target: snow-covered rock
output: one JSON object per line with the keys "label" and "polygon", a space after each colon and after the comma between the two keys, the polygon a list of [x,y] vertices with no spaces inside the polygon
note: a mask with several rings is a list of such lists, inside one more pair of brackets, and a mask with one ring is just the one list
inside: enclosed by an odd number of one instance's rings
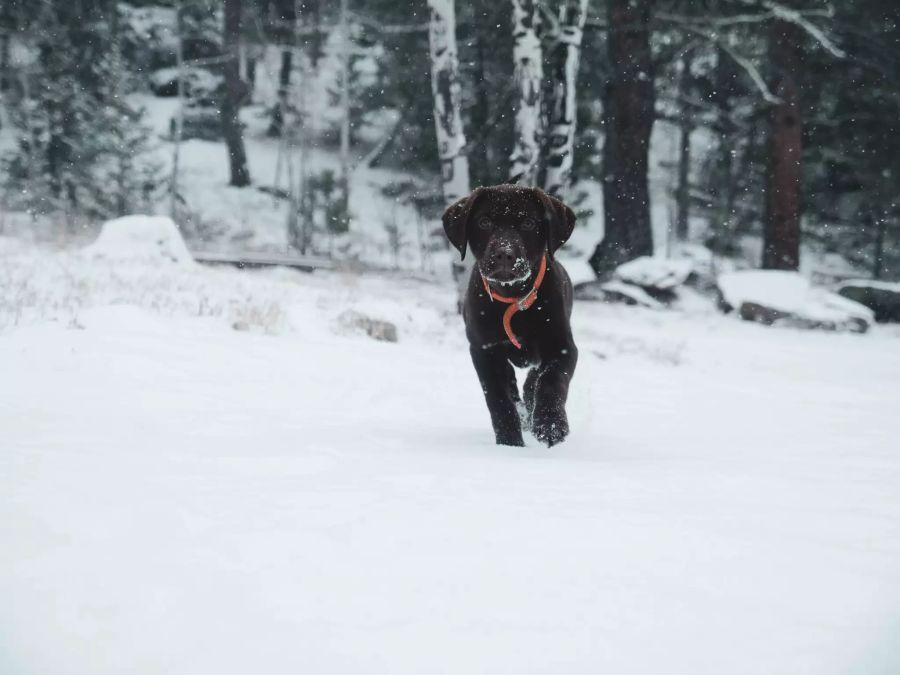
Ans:
{"label": "snow-covered rock", "polygon": [[[213,96],[219,91],[223,84],[224,78],[203,68],[194,67],[185,69],[183,75],[185,94],[193,98],[200,98]],[[156,96],[169,97],[178,96],[178,68],[164,68],[154,71],[149,78],[150,87]]]}
{"label": "snow-covered rock", "polygon": [[372,318],[354,310],[346,310],[339,315],[337,320],[339,327],[350,333],[361,332],[376,340],[388,342],[398,342],[398,334],[396,325],[388,321]]}
{"label": "snow-covered rock", "polygon": [[627,305],[648,307],[654,309],[662,309],[666,306],[654,298],[643,289],[637,286],[613,279],[606,282],[596,280],[591,282],[575,285],[575,296],[577,300],[606,302],[613,303],[622,303]]}
{"label": "snow-covered rock", "polygon": [[851,280],[841,284],[836,290],[839,295],[866,306],[874,312],[875,320],[881,322],[900,322],[900,283],[868,280]]}
{"label": "snow-covered rock", "polygon": [[97,256],[113,259],[139,259],[145,261],[167,261],[183,264],[192,264],[193,259],[175,223],[169,217],[134,215],[107,221],[102,227],[100,235],[94,242],[82,250],[89,255]]}
{"label": "snow-covered rock", "polygon": [[643,256],[618,266],[614,274],[615,278],[630,284],[646,289],[652,289],[660,291],[670,291],[684,283],[693,270],[693,265],[691,261],[686,259],[666,259],[647,256]]}
{"label": "snow-covered rock", "polygon": [[779,324],[803,328],[865,332],[874,320],[874,314],[869,308],[825,289],[813,287],[807,279],[797,272],[769,270],[752,270],[722,274],[717,281],[720,295],[720,307],[726,312],[737,310],[741,318],[770,325]]}

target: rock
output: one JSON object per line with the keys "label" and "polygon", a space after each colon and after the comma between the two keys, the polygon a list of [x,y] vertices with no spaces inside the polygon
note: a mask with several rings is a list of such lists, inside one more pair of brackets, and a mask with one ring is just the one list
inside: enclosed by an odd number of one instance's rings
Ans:
{"label": "rock", "polygon": [[861,304],[872,310],[876,321],[881,322],[900,322],[900,283],[883,282],[868,280],[853,280],[842,283],[837,289],[838,294],[850,300]]}
{"label": "rock", "polygon": [[670,291],[683,284],[691,273],[694,265],[690,260],[682,259],[667,259],[643,256],[618,266],[614,273],[614,277],[624,282],[638,286],[647,290]]}
{"label": "rock", "polygon": [[[220,75],[215,74],[206,69],[198,67],[186,67],[183,72],[183,86],[185,96],[192,99],[203,99],[220,95],[224,84],[224,78]],[[173,97],[178,95],[178,69],[173,67],[156,70],[149,77],[150,88],[157,97]]]}
{"label": "rock", "polygon": [[795,272],[768,270],[737,271],[721,275],[718,280],[719,306],[725,313],[736,310],[742,319],[769,325],[783,325],[807,329],[840,330],[864,333],[874,320],[873,312],[865,306],[822,288],[812,287],[808,279]]}
{"label": "rock", "polygon": [[149,261],[166,261],[182,264],[193,264],[193,259],[175,223],[169,217],[134,215],[108,221],[103,225],[99,236],[94,242],[84,248],[83,252],[89,255],[115,259],[131,260],[138,259]]}
{"label": "rock", "polygon": [[663,309],[664,305],[653,297],[642,288],[616,280],[605,282],[596,281],[579,284],[575,287],[575,298],[579,300],[596,301],[615,303],[623,303],[629,305],[646,307],[656,309]]}
{"label": "rock", "polygon": [[353,310],[347,310],[338,316],[338,324],[343,328],[352,332],[361,331],[376,340],[395,343],[398,341],[398,332],[395,324],[387,321],[375,319]]}

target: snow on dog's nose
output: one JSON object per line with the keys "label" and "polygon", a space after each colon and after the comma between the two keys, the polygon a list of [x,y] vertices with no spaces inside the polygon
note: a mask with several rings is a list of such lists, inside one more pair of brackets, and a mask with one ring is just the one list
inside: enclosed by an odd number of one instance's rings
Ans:
{"label": "snow on dog's nose", "polygon": [[482,265],[482,272],[491,281],[510,285],[528,279],[531,273],[531,266],[525,253],[524,243],[514,238],[504,237],[497,237],[490,240]]}

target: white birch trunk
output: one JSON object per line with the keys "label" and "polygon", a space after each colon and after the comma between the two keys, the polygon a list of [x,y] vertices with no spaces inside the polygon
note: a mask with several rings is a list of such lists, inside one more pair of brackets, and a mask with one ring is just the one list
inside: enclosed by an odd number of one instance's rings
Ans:
{"label": "white birch trunk", "polygon": [[510,177],[521,176],[519,183],[529,185],[536,185],[540,152],[541,134],[541,101],[543,72],[541,44],[536,32],[539,14],[536,0],[512,0],[513,10],[513,34],[514,42],[513,53],[515,82],[519,93],[515,122],[514,146],[510,159]]}
{"label": "white birch trunk", "polygon": [[468,194],[470,190],[468,159],[464,153],[465,139],[460,107],[460,87],[458,75],[458,62],[455,29],[455,9],[453,0],[428,0],[430,11],[429,34],[431,65],[433,105],[439,157],[441,162],[443,195],[448,205]]}
{"label": "white birch trunk", "polygon": [[587,8],[587,0],[563,0],[560,9],[558,29],[553,35],[551,85],[548,107],[548,124],[546,170],[544,178],[544,190],[550,194],[559,196],[569,184],[573,162],[576,114],[577,77],[583,32]]}

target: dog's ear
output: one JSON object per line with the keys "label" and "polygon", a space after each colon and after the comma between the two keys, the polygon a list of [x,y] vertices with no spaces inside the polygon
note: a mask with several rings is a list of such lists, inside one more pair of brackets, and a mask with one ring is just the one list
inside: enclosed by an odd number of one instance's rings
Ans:
{"label": "dog's ear", "polygon": [[576,219],[575,212],[557,198],[547,194],[542,190],[535,188],[544,209],[546,238],[548,251],[551,257],[569,238],[573,231]]}
{"label": "dog's ear", "polygon": [[475,202],[482,192],[484,188],[476,188],[469,196],[459,199],[448,207],[442,217],[443,224],[447,238],[460,253],[461,259],[465,258],[468,239],[470,218]]}

